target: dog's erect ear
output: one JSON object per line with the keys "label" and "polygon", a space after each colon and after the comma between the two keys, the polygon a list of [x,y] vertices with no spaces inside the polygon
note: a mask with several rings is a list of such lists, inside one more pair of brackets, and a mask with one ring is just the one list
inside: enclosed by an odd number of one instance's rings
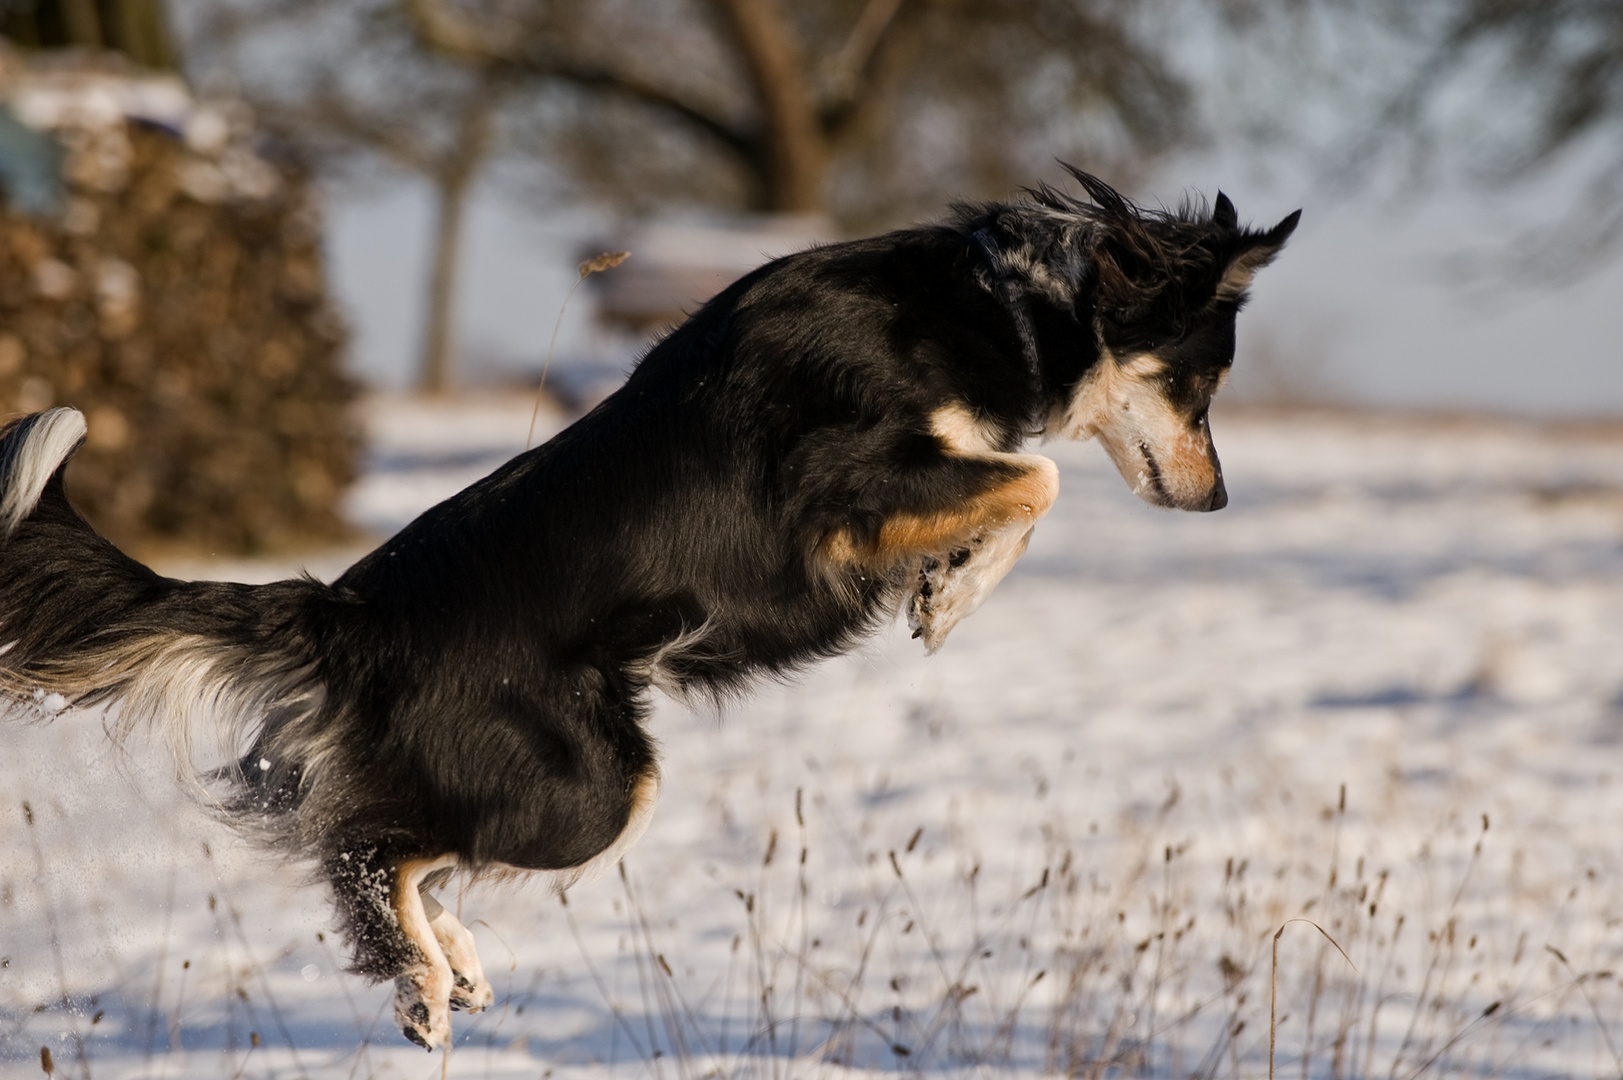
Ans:
{"label": "dog's erect ear", "polygon": [[[1296,210],[1267,232],[1249,235],[1233,255],[1220,280],[1216,294],[1219,299],[1233,300],[1239,298],[1249,286],[1256,272],[1275,258],[1299,223],[1301,211]],[[1225,216],[1234,221],[1234,208],[1220,192],[1214,212],[1214,222],[1222,224]]]}
{"label": "dog's erect ear", "polygon": [[1216,197],[1213,209],[1213,223],[1227,229],[1238,229],[1237,213],[1233,204],[1226,194],[1219,190]]}

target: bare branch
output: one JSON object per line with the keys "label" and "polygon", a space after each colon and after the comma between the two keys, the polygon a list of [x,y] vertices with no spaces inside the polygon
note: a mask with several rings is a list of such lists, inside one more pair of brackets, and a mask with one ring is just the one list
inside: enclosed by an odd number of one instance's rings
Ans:
{"label": "bare branch", "polygon": [[527,56],[516,65],[523,73],[546,78],[552,78],[586,88],[607,90],[629,99],[671,114],[697,127],[746,159],[754,159],[760,152],[760,140],[757,134],[719,116],[707,108],[628,69],[600,62],[559,54],[548,55],[537,52]]}
{"label": "bare branch", "polygon": [[768,200],[775,209],[795,211],[818,210],[823,206],[822,182],[827,148],[802,61],[800,42],[773,0],[712,0],[730,28],[753,86],[764,118],[764,146]]}
{"label": "bare branch", "polygon": [[[871,122],[891,105],[918,56],[918,21],[898,18],[909,0],[871,0],[861,19],[879,21],[874,11],[883,5],[891,8],[883,25],[871,28],[872,38],[860,63],[849,70],[844,85],[836,81],[821,111],[820,120],[823,131],[833,144],[860,137]],[[841,55],[850,51],[857,32],[855,28]]]}
{"label": "bare branch", "polygon": [[828,73],[830,97],[824,108],[837,108],[848,103],[856,97],[862,84],[867,80],[880,45],[907,0],[869,0],[838,53],[830,60]]}
{"label": "bare branch", "polygon": [[260,105],[258,110],[262,118],[274,127],[320,133],[355,144],[382,156],[411,171],[427,174],[434,173],[434,156],[426,145],[414,137],[415,129],[410,126],[376,119],[353,107],[344,96],[331,86],[324,86],[314,91],[303,101],[295,105],[267,102]]}
{"label": "bare branch", "polygon": [[740,155],[750,159],[759,152],[757,137],[705,106],[628,68],[571,54],[559,48],[549,48],[543,43],[501,39],[451,11],[439,0],[404,0],[404,9],[419,40],[437,52],[466,63],[504,69],[514,74],[561,81],[590,89],[605,90],[668,113],[700,129]]}
{"label": "bare branch", "polygon": [[463,62],[481,66],[515,64],[520,49],[515,42],[502,42],[472,21],[464,18],[443,5],[439,0],[404,0],[404,10],[419,39],[436,51]]}

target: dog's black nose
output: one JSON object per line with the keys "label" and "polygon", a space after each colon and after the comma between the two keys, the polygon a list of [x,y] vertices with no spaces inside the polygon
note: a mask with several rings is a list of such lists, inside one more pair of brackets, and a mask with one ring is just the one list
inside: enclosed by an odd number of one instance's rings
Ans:
{"label": "dog's black nose", "polygon": [[1223,480],[1220,476],[1212,489],[1208,504],[1204,509],[1208,511],[1214,511],[1222,509],[1228,504],[1228,498]]}

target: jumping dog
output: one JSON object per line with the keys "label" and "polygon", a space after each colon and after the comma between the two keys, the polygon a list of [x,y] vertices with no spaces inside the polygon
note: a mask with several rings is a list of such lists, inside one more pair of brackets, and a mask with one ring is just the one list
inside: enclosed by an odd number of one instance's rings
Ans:
{"label": "jumping dog", "polygon": [[644,728],[651,688],[718,697],[846,649],[900,611],[931,652],[1006,574],[1058,492],[1055,463],[1022,448],[1035,437],[1098,438],[1131,488],[1153,505],[1210,512],[1227,504],[1207,409],[1234,357],[1235,321],[1255,272],[1278,254],[1300,212],[1263,231],[1242,227],[1227,197],[1170,211],[1139,208],[1096,178],[1072,169],[1085,199],[1043,186],[1010,203],[957,206],[941,224],[815,248],[771,262],[728,287],[650,350],[621,389],[557,437],[426,512],[329,585],[307,577],[258,586],[164,579],[110,545],[69,505],[62,470],[87,433],[81,413],[65,407],[15,420],[0,435],[0,686],[17,710],[113,704],[122,724],[156,722],[185,750],[195,731],[221,731],[236,764],[209,774],[221,809],[239,827],[318,868],[330,885],[356,973],[396,981],[395,1018],[406,1037],[430,1049],[450,1038],[450,1009],[480,1010],[494,1000],[468,932],[430,893],[453,872],[545,871],[561,886],[617,860],[647,827],[660,786],[654,746]]}

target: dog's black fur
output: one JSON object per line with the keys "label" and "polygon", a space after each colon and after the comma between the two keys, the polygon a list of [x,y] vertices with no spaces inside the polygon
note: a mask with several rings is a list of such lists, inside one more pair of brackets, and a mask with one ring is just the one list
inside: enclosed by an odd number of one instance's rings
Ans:
{"label": "dog's black fur", "polygon": [[[933,555],[959,551],[1018,507],[1023,531],[1053,496],[1018,487],[1041,460],[1015,451],[1040,433],[1102,434],[1126,477],[1153,502],[1212,510],[1226,499],[1205,430],[1205,408],[1233,353],[1234,320],[1251,273],[1280,250],[1298,215],[1263,233],[1241,228],[1223,195],[1213,211],[1145,212],[1083,173],[1087,203],[1042,188],[1015,204],[959,207],[945,224],[821,247],[772,262],[730,286],[651,350],[620,390],[558,437],[427,512],[329,585],[308,578],[257,586],[166,580],[125,556],[94,532],[67,502],[61,472],[83,426],[62,409],[13,422],[0,443],[0,487],[16,525],[0,549],[0,683],[23,703],[56,692],[76,706],[121,700],[123,716],[165,718],[179,735],[207,712],[232,722],[241,763],[226,773],[230,816],[322,867],[333,888],[359,972],[404,981],[431,949],[406,923],[403,866],[554,870],[583,866],[617,841],[655,768],[656,747],[644,728],[650,684],[714,695],[842,651],[892,615]],[[1146,394],[1210,466],[1209,478],[1182,481],[1157,436],[1117,432],[1112,385],[1129,411]],[[403,1002],[402,1029],[422,1043],[444,1038],[429,988]],[[953,445],[942,416],[972,424],[974,445]]]}

